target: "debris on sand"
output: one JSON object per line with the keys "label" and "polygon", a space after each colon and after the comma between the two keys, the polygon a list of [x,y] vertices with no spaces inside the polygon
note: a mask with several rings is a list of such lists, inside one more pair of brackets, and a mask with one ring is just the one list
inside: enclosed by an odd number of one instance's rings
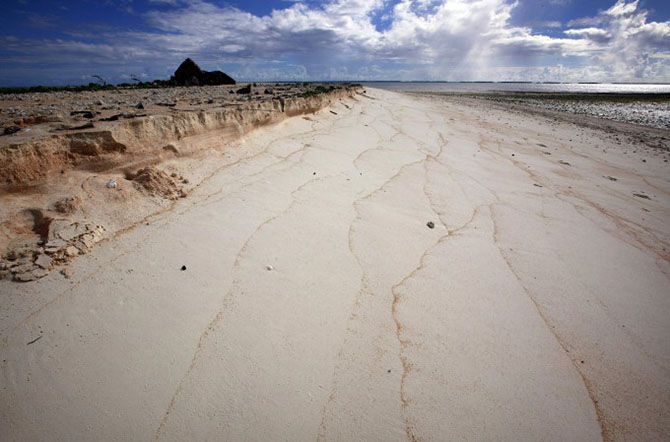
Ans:
{"label": "debris on sand", "polygon": [[39,245],[25,247],[9,251],[2,259],[2,268],[0,268],[0,277],[11,277],[14,281],[27,282],[45,277],[54,266],[69,262],[74,256],[87,253],[90,248],[102,239],[105,229],[101,226],[82,221],[74,221],[63,219],[45,219],[45,230],[43,239]]}
{"label": "debris on sand", "polygon": [[430,221],[428,222],[426,223],[428,224],[426,224],[428,228],[433,229],[434,229],[435,225],[434,222]]}
{"label": "debris on sand", "polygon": [[81,198],[77,196],[73,197],[70,197],[62,199],[54,203],[54,210],[59,213],[64,214],[70,214],[76,211],[81,205]]}
{"label": "debris on sand", "polygon": [[185,194],[175,181],[166,173],[154,167],[146,167],[141,169],[131,178],[134,184],[137,189],[155,197],[160,197],[173,200],[184,197]]}

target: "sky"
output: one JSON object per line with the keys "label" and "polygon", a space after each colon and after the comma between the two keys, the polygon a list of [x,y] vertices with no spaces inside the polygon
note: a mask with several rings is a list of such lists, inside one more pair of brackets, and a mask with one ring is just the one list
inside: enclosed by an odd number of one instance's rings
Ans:
{"label": "sky", "polygon": [[670,1],[662,0],[310,0],[223,1],[215,0],[4,0],[0,26],[0,86],[85,84],[95,80],[94,75],[100,75],[109,83],[132,82],[132,77],[144,80],[167,79],[187,56],[193,59],[205,70],[220,69],[239,81],[361,81],[384,80],[421,81],[532,81],[657,82],[670,83]]}

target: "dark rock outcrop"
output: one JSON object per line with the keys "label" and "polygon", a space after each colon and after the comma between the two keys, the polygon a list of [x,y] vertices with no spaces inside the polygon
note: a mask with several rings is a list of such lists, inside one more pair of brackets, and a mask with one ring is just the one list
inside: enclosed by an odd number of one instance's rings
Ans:
{"label": "dark rock outcrop", "polygon": [[237,90],[236,93],[239,94],[250,94],[251,92],[251,86],[250,84],[246,86]]}
{"label": "dark rock outcrop", "polygon": [[203,71],[194,61],[189,58],[187,58],[176,70],[172,78],[178,85],[227,85],[236,84],[235,80],[226,74],[220,71]]}

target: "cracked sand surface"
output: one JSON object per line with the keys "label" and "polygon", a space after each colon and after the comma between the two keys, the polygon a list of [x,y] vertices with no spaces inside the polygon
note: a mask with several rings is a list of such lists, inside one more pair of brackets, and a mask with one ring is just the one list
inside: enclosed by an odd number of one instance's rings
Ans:
{"label": "cracked sand surface", "polygon": [[[667,163],[643,162],[620,146],[592,149],[598,134],[540,118],[375,90],[370,95],[333,106],[337,116],[324,109],[308,119],[297,117],[245,137],[249,155],[221,168],[185,199],[136,228],[117,235],[74,263],[72,282],[53,275],[23,286],[0,281],[2,377],[0,424],[7,440],[57,441],[186,440],[432,441],[449,440],[661,441],[670,438],[668,402],[670,395],[670,279],[669,250],[670,186]],[[636,198],[633,192],[645,192],[651,200]]]}

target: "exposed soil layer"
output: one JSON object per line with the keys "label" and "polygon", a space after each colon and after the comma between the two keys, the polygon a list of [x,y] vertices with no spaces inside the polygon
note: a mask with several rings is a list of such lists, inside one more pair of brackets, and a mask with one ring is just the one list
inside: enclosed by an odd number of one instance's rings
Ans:
{"label": "exposed soil layer", "polygon": [[[81,93],[63,92],[0,96],[0,117],[4,125],[17,124],[21,130],[10,135],[0,136],[0,200],[3,210],[0,214],[0,277],[10,277],[17,281],[29,281],[43,277],[54,267],[84,253],[98,241],[140,222],[152,214],[165,210],[223,164],[229,163],[234,155],[228,147],[256,128],[278,123],[287,118],[316,111],[360,94],[362,89],[355,85],[249,85],[249,94],[237,94],[229,87],[198,87],[145,90],[102,91]],[[78,234],[64,239],[57,235],[61,229],[74,229]],[[131,111],[124,111],[122,103],[136,103]],[[21,102],[20,113],[14,105]]]}

